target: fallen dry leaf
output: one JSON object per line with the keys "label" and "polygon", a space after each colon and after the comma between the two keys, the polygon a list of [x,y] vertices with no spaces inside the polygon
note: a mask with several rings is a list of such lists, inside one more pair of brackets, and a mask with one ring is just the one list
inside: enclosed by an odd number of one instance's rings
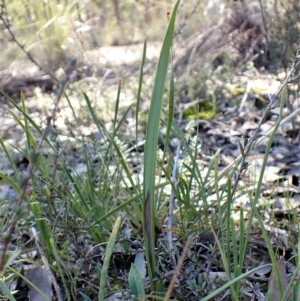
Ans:
{"label": "fallen dry leaf", "polygon": [[[291,296],[291,288],[289,291],[286,295],[284,299],[284,300],[281,299],[279,292],[279,284],[278,284],[275,272],[273,270],[270,277],[268,285],[268,290],[272,292],[270,293],[271,297],[271,300],[274,301],[288,301],[290,296]],[[285,292],[288,286],[288,283],[286,271],[286,267],[284,262],[284,258],[282,256],[277,263],[278,265],[279,274],[283,292]]]}
{"label": "fallen dry leaf", "polygon": [[[28,280],[42,292],[48,299],[48,300],[52,300],[53,293],[52,286],[52,274],[50,270],[45,270],[41,268],[37,268],[28,272],[26,276]],[[33,286],[28,284],[29,288],[28,297],[29,301],[45,301],[45,299]]]}

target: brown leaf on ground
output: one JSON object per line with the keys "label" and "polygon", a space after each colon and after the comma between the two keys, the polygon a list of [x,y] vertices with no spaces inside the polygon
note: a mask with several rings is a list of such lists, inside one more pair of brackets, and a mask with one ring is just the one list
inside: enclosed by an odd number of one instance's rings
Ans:
{"label": "brown leaf on ground", "polygon": [[[42,292],[48,299],[48,300],[52,300],[53,293],[52,286],[52,274],[49,270],[45,270],[41,268],[37,268],[28,272],[26,276],[28,280]],[[45,298],[31,285],[29,285],[29,288],[28,297],[30,301],[45,301]]]}
{"label": "brown leaf on ground", "polygon": [[[279,291],[279,284],[278,284],[275,272],[274,273],[274,269],[269,280],[268,287],[269,292],[271,289],[271,300],[276,301],[288,301],[292,293],[291,288],[289,290],[285,296],[284,300],[282,300]],[[281,257],[277,263],[278,265],[279,274],[282,287],[284,293],[287,290],[288,284],[287,276],[286,272],[286,268],[283,257]]]}

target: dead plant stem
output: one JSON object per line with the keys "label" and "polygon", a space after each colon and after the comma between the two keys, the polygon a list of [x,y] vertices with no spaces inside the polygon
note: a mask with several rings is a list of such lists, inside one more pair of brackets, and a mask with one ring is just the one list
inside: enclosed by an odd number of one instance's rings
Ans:
{"label": "dead plant stem", "polygon": [[[38,150],[41,150],[44,142],[49,134],[51,130],[51,123],[55,116],[61,99],[67,84],[70,80],[70,77],[74,69],[74,63],[71,67],[71,65],[65,69],[65,73],[66,77],[58,89],[58,93],[57,93],[55,105],[51,115],[47,117],[46,126],[44,130],[40,141],[38,145]],[[4,270],[5,264],[5,258],[8,246],[12,238],[13,233],[20,218],[18,214],[15,214],[10,227],[4,238],[2,251],[0,261],[0,271]],[[27,169],[27,175],[22,185],[21,191],[17,200],[16,208],[21,208],[28,188],[29,182],[32,177],[35,166],[32,162],[30,162]]]}

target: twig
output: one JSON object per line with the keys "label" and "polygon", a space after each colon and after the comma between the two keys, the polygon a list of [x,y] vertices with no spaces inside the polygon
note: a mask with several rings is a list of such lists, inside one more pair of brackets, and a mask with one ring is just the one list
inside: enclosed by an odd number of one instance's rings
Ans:
{"label": "twig", "polygon": [[171,282],[168,288],[168,290],[165,296],[164,301],[168,301],[169,300],[171,295],[176,281],[178,277],[183,264],[190,245],[192,241],[192,236],[189,236],[184,248],[181,256],[177,266]]}
{"label": "twig", "polygon": [[[201,1],[199,0],[198,1],[194,3],[193,9],[188,13],[183,16],[183,20],[181,20],[181,22],[178,27],[178,29],[179,30],[175,31],[173,39],[174,37],[174,40],[177,36],[181,35],[181,34],[183,30],[187,25],[187,21],[191,18],[192,15],[196,13],[199,5],[200,5]],[[184,5],[184,2],[183,1],[181,7],[185,6]]]}

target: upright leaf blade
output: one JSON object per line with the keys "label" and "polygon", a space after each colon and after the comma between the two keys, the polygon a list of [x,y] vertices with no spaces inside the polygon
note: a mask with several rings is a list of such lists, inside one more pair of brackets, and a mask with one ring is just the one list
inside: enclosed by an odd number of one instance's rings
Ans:
{"label": "upright leaf blade", "polygon": [[[175,5],[170,19],[160,55],[155,78],[151,101],[147,127],[145,148],[144,169],[144,213],[145,211],[147,197],[150,204],[150,216],[147,218],[147,226],[144,219],[143,224],[144,236],[146,248],[147,263],[151,289],[154,290],[153,277],[155,265],[154,246],[155,242],[154,227],[154,217],[155,205],[154,201],[155,181],[156,153],[159,129],[159,123],[166,77],[168,70],[169,61],[170,55],[176,15],[180,1],[178,0]],[[152,234],[149,238],[146,231],[147,228],[149,232],[150,227]],[[148,224],[150,220],[151,225]],[[150,260],[150,253],[152,257]]]}

